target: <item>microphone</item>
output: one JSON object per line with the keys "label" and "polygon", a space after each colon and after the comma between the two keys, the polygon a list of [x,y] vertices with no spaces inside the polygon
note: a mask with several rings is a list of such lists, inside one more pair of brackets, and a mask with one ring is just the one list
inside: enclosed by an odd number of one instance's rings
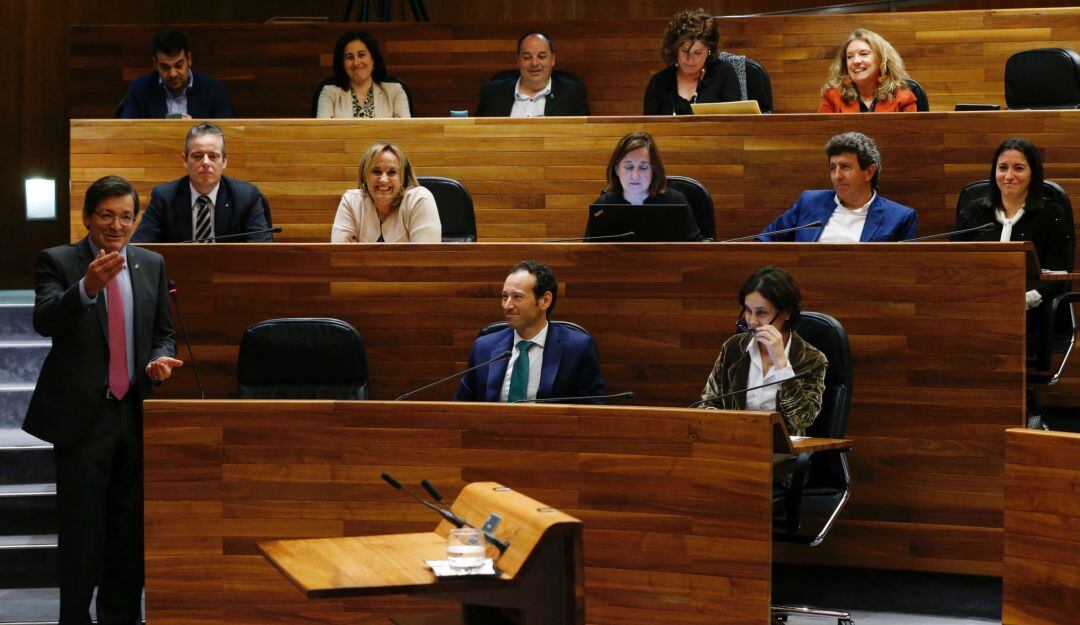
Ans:
{"label": "microphone", "polygon": [[188,350],[189,358],[194,374],[201,399],[206,399],[204,390],[193,353],[191,345],[182,316],[177,294],[178,290],[176,283],[168,279],[167,284],[168,294],[172,297],[182,332],[185,344]]}
{"label": "microphone", "polygon": [[183,243],[198,243],[215,242],[261,234],[269,233],[274,234],[282,232],[282,228],[279,226],[260,230],[224,235],[198,240],[193,239],[180,242]]}
{"label": "microphone", "polygon": [[824,226],[824,222],[818,220],[813,222],[800,226],[778,230],[766,233],[761,233],[720,241],[722,243],[727,243],[753,240],[763,236],[769,236],[802,230],[821,228]]}
{"label": "microphone", "polygon": [[620,393],[607,395],[580,396],[574,397],[541,398],[527,399],[521,399],[509,403],[571,403],[582,400],[605,399],[633,399],[635,395],[633,391],[625,391]]}
{"label": "microphone", "polygon": [[919,242],[932,240],[950,237],[956,235],[979,231],[983,231],[993,229],[995,225],[994,222],[989,222],[976,227],[960,230],[952,231],[921,237],[909,239],[900,242]]}
{"label": "microphone", "polygon": [[688,408],[695,408],[718,401],[739,393],[751,390],[755,390],[779,384],[788,381],[802,378],[807,376],[813,372],[812,368],[796,374],[791,378],[767,383],[753,387],[739,389],[720,395],[700,400],[689,405]]}
{"label": "microphone", "polygon": [[620,234],[587,236],[552,240],[540,241],[544,243],[581,242],[587,242],[609,240],[618,240],[636,237],[636,231],[628,231]]}
{"label": "microphone", "polygon": [[402,491],[419,503],[433,510],[439,514],[445,519],[459,528],[466,524],[464,520],[461,519],[454,514],[418,497],[404,486],[391,475],[387,472],[383,472],[380,477],[394,488]]}
{"label": "microphone", "polygon": [[[470,528],[476,529],[474,526],[455,514],[445,502],[434,486],[426,479],[422,479],[421,484],[428,494],[450,514],[455,516],[461,523]],[[506,549],[510,546],[510,542],[506,540],[500,539],[492,534],[487,529],[480,529],[486,540],[499,549],[500,554],[504,553]]]}
{"label": "microphone", "polygon": [[462,371],[456,373],[412,391],[410,391],[396,398],[394,401],[399,401],[455,378],[459,377],[500,360],[509,359],[512,354],[512,350],[508,350],[491,359]]}

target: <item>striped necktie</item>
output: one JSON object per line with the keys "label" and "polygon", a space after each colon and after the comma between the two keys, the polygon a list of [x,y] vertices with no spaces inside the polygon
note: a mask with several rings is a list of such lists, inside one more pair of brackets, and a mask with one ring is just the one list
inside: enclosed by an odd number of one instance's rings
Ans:
{"label": "striped necktie", "polygon": [[209,197],[205,195],[200,195],[196,202],[196,220],[195,239],[200,242],[209,240],[212,235],[212,204]]}

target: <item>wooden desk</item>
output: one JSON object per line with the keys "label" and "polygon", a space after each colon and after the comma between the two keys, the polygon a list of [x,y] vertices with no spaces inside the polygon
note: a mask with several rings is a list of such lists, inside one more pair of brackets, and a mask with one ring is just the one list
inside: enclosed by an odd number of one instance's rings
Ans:
{"label": "wooden desk", "polygon": [[1054,625],[1075,621],[1080,605],[1080,544],[1077,534],[1080,523],[1080,434],[1019,429],[1010,429],[1005,434],[1003,600],[1002,625]]}
{"label": "wooden desk", "polygon": [[[658,408],[403,402],[211,401],[148,401],[144,404],[146,586],[147,619],[155,623],[384,623],[385,614],[446,610],[445,604],[413,597],[352,597],[308,601],[255,550],[259,541],[430,532],[436,515],[386,485],[378,475],[386,470],[408,485],[429,478],[452,501],[467,482],[497,481],[583,521],[584,529],[586,623],[601,625],[637,623],[766,625],[769,615],[771,563],[771,416],[763,413]],[[419,572],[410,564],[397,577],[404,584],[416,582]],[[363,564],[356,581],[364,584]]]}
{"label": "wooden desk", "polygon": [[[479,244],[468,245],[352,246],[274,244],[152,247],[166,256],[169,277],[178,283],[181,306],[206,388],[212,398],[235,396],[237,346],[244,330],[257,321],[278,316],[329,316],[341,318],[357,327],[367,346],[373,398],[389,399],[464,368],[478,328],[501,317],[497,295],[509,268],[524,258],[538,258],[551,266],[561,286],[556,317],[584,324],[597,339],[609,391],[635,390],[638,404],[684,407],[698,398],[723,342],[733,334],[739,286],[755,269],[772,263],[789,268],[801,284],[804,309],[830,313],[844,325],[850,337],[856,381],[848,435],[859,451],[850,458],[858,490],[826,544],[811,550],[777,550],[784,560],[844,561],[855,565],[1000,575],[1002,498],[1003,430],[1024,423],[1024,245],[1012,243],[968,244],[933,243],[853,245],[746,244]],[[165,397],[198,397],[190,365],[157,391]],[[452,397],[451,385],[427,391],[416,399],[443,400]]]}
{"label": "wooden desk", "polygon": [[852,449],[854,445],[852,440],[848,439],[819,438],[813,437],[796,437],[792,439],[792,452],[796,454],[807,453],[814,453],[824,451],[839,449]]}

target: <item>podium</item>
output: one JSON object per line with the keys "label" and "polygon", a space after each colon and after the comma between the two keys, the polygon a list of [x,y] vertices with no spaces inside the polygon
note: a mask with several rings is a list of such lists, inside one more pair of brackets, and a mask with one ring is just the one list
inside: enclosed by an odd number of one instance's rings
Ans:
{"label": "podium", "polygon": [[[493,514],[502,518],[492,533],[510,543],[501,556],[496,548],[489,546],[488,555],[494,555],[498,577],[437,578],[424,561],[446,559],[446,536],[454,526],[444,519],[432,532],[331,538],[265,541],[258,544],[259,551],[288,579],[309,598],[320,598],[403,594],[461,603],[461,622],[467,625],[584,625],[584,586],[582,524],[579,520],[495,482],[474,482],[464,487],[451,510],[477,528],[482,526]],[[403,625],[429,622],[423,617],[410,616],[393,622]],[[448,622],[440,616],[438,623]]]}

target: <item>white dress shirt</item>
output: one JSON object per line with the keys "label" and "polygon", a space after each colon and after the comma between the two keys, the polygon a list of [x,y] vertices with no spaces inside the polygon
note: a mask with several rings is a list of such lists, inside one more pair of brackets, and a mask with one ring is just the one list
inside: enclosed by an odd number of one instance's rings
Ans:
{"label": "white dress shirt", "polygon": [[[1011,239],[1013,226],[1025,215],[1025,207],[1022,206],[1014,215],[1012,218],[1006,218],[1003,210],[999,208],[995,210],[995,217],[996,221],[1002,224],[1002,231],[999,241],[1008,243]],[[1033,289],[1025,292],[1025,301],[1026,309],[1031,309],[1040,305],[1042,301],[1042,294],[1037,290]]]}
{"label": "white dress shirt", "polygon": [[511,112],[510,117],[543,117],[545,113],[547,96],[551,93],[552,87],[552,81],[550,78],[545,88],[534,95],[530,96],[523,94],[520,89],[521,82],[520,77],[515,85],[514,100]]}
{"label": "white dress shirt", "polygon": [[[527,353],[529,360],[529,375],[525,399],[535,399],[537,394],[540,381],[544,348],[549,325],[545,324],[544,328],[531,339],[534,344]],[[524,339],[515,331],[512,354],[508,362],[506,371],[500,393],[500,402],[507,402],[510,385],[510,380],[514,365],[520,353],[517,347],[518,343]]]}
{"label": "white dress shirt", "polygon": [[[748,389],[772,382],[782,381],[795,377],[795,373],[789,359],[786,367],[778,370],[774,365],[766,376],[764,372],[757,340],[751,340],[747,348],[751,361],[747,383]],[[756,411],[773,412],[777,410],[776,401],[779,388],[774,385],[759,389],[747,391],[746,410]],[[789,355],[791,341],[790,334],[785,346],[785,355]]]}
{"label": "white dress shirt", "polygon": [[[210,236],[211,239],[216,236],[215,225],[215,214],[217,203],[217,198],[220,187],[220,181],[210,192],[206,194],[210,201],[210,225],[211,223]],[[198,224],[197,222],[198,212],[196,204],[201,194],[197,191],[193,185],[189,182],[191,197],[192,238],[196,237]]]}
{"label": "white dress shirt", "polygon": [[836,208],[828,220],[818,240],[819,242],[834,243],[842,243],[859,242],[868,213],[869,207],[876,198],[876,190],[868,202],[864,205],[856,209],[849,209],[843,206],[838,197],[834,197]]}

